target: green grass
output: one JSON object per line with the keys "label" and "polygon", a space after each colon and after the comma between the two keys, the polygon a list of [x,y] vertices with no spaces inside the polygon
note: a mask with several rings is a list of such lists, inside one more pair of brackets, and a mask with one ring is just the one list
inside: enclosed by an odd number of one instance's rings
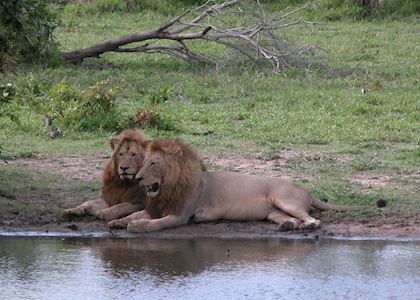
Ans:
{"label": "green grass", "polygon": [[[263,157],[275,160],[282,149],[305,150],[310,154],[291,158],[283,170],[298,180],[306,176],[311,179],[301,182],[318,195],[333,195],[331,201],[342,203],[367,203],[381,197],[389,199],[392,206],[407,209],[419,209],[418,171],[420,167],[420,133],[419,52],[418,33],[420,29],[416,14],[394,21],[388,18],[356,21],[344,17],[331,22],[320,9],[307,15],[325,20],[320,25],[295,27],[283,34],[294,44],[319,44],[324,50],[317,53],[324,67],[314,64],[311,69],[286,70],[278,75],[263,67],[241,61],[220,70],[207,65],[191,64],[161,55],[119,54],[104,54],[101,59],[90,59],[95,68],[68,66],[49,68],[37,66],[23,66],[16,76],[20,77],[32,72],[47,88],[63,79],[84,89],[100,80],[110,79],[111,84],[124,86],[117,98],[117,106],[124,115],[133,115],[149,106],[152,98],[167,93],[167,100],[158,104],[162,120],[168,125],[166,130],[146,129],[146,133],[153,137],[164,136],[179,136],[199,149],[202,154],[213,156]],[[151,28],[160,24],[183,10],[182,5],[166,10],[149,10],[151,3],[147,2],[143,8],[130,12],[118,6],[114,10],[84,11],[79,4],[72,4],[58,10],[63,18],[63,23],[56,33],[61,49],[67,51],[89,46],[96,42]],[[48,139],[42,130],[43,116],[32,112],[17,126],[6,117],[0,118],[0,140],[3,156],[23,156],[29,153],[52,156],[63,155],[102,154],[109,152],[107,141],[117,131],[68,132],[65,136],[53,141]],[[392,176],[389,185],[367,189],[347,179],[355,174]],[[221,51],[220,47],[201,44],[196,47],[204,51]],[[14,81],[14,75],[1,74],[0,82]],[[271,2],[271,10],[277,7]]]}

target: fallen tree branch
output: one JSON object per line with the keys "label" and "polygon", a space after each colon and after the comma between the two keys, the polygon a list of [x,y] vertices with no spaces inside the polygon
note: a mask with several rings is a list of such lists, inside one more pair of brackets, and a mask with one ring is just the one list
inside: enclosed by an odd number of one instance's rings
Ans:
{"label": "fallen tree branch", "polygon": [[[191,41],[201,40],[222,45],[253,61],[266,61],[277,71],[284,67],[291,67],[302,61],[307,54],[311,53],[316,46],[302,47],[295,49],[285,42],[285,37],[279,37],[276,31],[300,24],[316,24],[299,18],[290,20],[295,14],[308,8],[308,5],[273,16],[267,16],[258,0],[254,1],[231,0],[209,6],[210,1],[199,7],[200,13],[188,21],[182,20],[193,12],[189,10],[152,30],[136,33],[123,37],[111,39],[87,48],[63,53],[63,55],[69,62],[78,63],[89,57],[98,57],[107,52],[132,53],[163,53],[190,61],[203,61],[218,65],[221,63],[221,58],[205,51],[199,52],[190,45]],[[129,47],[132,43],[146,43]]]}

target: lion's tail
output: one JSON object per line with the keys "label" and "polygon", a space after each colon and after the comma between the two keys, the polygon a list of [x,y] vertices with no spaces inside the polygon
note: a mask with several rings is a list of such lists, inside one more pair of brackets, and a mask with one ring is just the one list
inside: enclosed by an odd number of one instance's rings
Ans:
{"label": "lion's tail", "polygon": [[330,204],[319,200],[315,198],[312,198],[312,202],[311,204],[314,208],[325,211],[326,210],[346,211],[354,211],[366,209],[371,208],[370,206],[341,206],[343,205]]}

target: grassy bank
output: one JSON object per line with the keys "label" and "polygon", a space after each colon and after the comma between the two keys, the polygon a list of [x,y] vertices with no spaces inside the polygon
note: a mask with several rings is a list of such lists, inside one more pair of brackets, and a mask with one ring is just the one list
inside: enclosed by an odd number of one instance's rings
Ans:
{"label": "grassy bank", "polygon": [[[200,64],[191,64],[161,55],[117,54],[106,54],[84,66],[65,66],[50,68],[35,66],[22,67],[16,75],[1,74],[1,82],[5,83],[32,76],[47,89],[63,80],[82,90],[86,89],[101,80],[109,80],[109,85],[121,87],[116,96],[116,109],[123,120],[121,127],[129,125],[130,118],[154,104],[160,118],[158,126],[145,128],[146,133],[153,137],[166,136],[179,136],[196,147],[207,157],[212,168],[230,168],[211,163],[213,157],[256,158],[272,162],[272,169],[278,169],[300,182],[318,196],[327,198],[332,202],[351,204],[367,204],[382,198],[387,199],[391,208],[414,213],[420,211],[419,171],[420,167],[419,56],[418,34],[420,26],[415,15],[395,21],[390,19],[362,20],[354,21],[347,18],[331,21],[323,16],[321,25],[296,27],[284,33],[291,42],[298,45],[314,43],[321,45],[324,50],[317,53],[324,67],[288,70],[277,75],[264,67],[241,61],[222,69]],[[65,135],[55,140],[48,139],[43,128],[43,118],[41,112],[29,109],[18,109],[19,123],[13,122],[7,115],[0,118],[0,138],[3,158],[45,156],[96,155],[109,153],[107,141],[118,131],[120,127],[91,130],[65,130]],[[65,51],[88,46],[106,39],[148,29],[169,19],[183,10],[182,6],[169,9],[152,10],[149,6],[130,13],[118,7],[113,11],[88,9],[78,3],[57,8],[63,22],[56,32],[61,49]],[[14,184],[22,169],[0,165],[0,188],[15,195],[24,193],[23,186]],[[42,181],[28,177],[36,189],[50,189]],[[219,51],[203,44],[198,46],[207,51]],[[314,10],[307,17],[317,17]],[[32,176],[30,170],[25,170],[26,176]],[[373,211],[367,214],[377,214],[381,212]],[[269,9],[277,9],[273,4]],[[50,170],[58,174],[60,170]]]}

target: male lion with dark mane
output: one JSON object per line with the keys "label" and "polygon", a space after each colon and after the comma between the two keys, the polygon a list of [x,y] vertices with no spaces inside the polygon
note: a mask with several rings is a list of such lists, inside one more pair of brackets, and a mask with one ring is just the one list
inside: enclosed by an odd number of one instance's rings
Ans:
{"label": "male lion with dark mane", "polygon": [[110,144],[112,151],[112,155],[105,163],[102,177],[101,196],[97,199],[87,201],[74,208],[65,210],[65,214],[72,216],[93,215],[101,219],[108,221],[126,216],[136,211],[143,209],[145,204],[145,195],[144,191],[134,179],[135,175],[143,166],[144,152],[141,145],[149,139],[141,131],[133,129],[129,129],[122,132],[116,137],[111,139]]}
{"label": "male lion with dark mane", "polygon": [[328,204],[314,198],[305,190],[301,187],[284,179],[256,176],[224,171],[204,171],[199,155],[194,150],[177,139],[160,139],[143,143],[145,154],[144,164],[135,177],[141,186],[145,188],[147,196],[145,210],[134,213],[124,218],[108,222],[109,227],[126,227],[130,232],[150,232],[186,224],[190,218],[197,222],[218,220],[222,219],[240,221],[262,220],[267,219],[279,224],[279,230],[293,230],[299,228],[316,228],[320,227],[320,221],[312,217],[308,213],[311,208],[323,210],[333,209],[342,211],[347,210],[361,209],[363,207],[350,207]]}

